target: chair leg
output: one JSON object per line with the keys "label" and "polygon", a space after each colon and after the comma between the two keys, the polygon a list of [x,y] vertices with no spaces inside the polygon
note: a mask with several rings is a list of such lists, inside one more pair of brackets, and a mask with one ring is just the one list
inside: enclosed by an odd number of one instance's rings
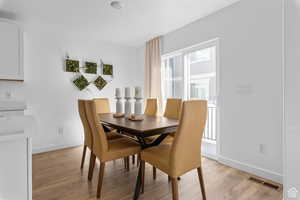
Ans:
{"label": "chair leg", "polygon": [[85,144],[83,148],[83,153],[81,162],[81,166],[80,169],[83,169],[85,159],[87,146]]}
{"label": "chair leg", "polygon": [[141,190],[143,194],[144,192],[145,178],[145,161],[141,161],[141,163],[140,163],[142,168],[142,172],[141,183],[142,187]]}
{"label": "chair leg", "polygon": [[153,165],[153,180],[156,180],[156,169]]}
{"label": "chair leg", "polygon": [[96,160],[96,157],[93,152],[91,152],[90,159],[89,169],[88,176],[88,180],[91,181],[92,180],[94,168]]}
{"label": "chair leg", "polygon": [[205,200],[206,200],[206,195],[204,181],[203,177],[202,168],[200,167],[198,168],[197,168],[199,180],[202,194],[202,199]]}
{"label": "chair leg", "polygon": [[130,156],[126,157],[127,167],[127,171],[130,171],[130,157],[128,157]]}
{"label": "chair leg", "polygon": [[141,158],[140,154],[138,154],[137,159],[137,166],[140,164]]}
{"label": "chair leg", "polygon": [[178,192],[178,183],[177,178],[172,178],[172,192],[173,200],[178,200],[179,199]]}
{"label": "chair leg", "polygon": [[97,194],[97,198],[100,198],[101,194],[101,192],[103,181],[105,167],[105,163],[100,162],[99,177],[98,181]]}
{"label": "chair leg", "polygon": [[124,162],[124,168],[127,169],[127,162],[126,157],[123,158]]}
{"label": "chair leg", "polygon": [[134,166],[135,162],[135,155],[132,155],[132,163]]}

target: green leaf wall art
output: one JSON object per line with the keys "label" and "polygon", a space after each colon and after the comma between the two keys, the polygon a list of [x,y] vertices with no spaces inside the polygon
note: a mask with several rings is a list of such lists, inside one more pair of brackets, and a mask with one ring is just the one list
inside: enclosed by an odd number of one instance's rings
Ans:
{"label": "green leaf wall art", "polygon": [[97,74],[97,63],[89,62],[85,62],[85,73],[93,74]]}
{"label": "green leaf wall art", "polygon": [[79,61],[75,60],[66,59],[66,71],[69,72],[79,72]]}
{"label": "green leaf wall art", "polygon": [[100,76],[94,81],[94,85],[100,90],[101,90],[107,85],[107,81],[105,80]]}
{"label": "green leaf wall art", "polygon": [[[100,58],[100,65],[102,68],[102,70],[98,70],[98,64],[95,62],[84,62],[84,66],[80,66],[80,61],[73,59],[69,59],[69,55],[67,54],[65,61],[65,68],[66,72],[71,72],[76,73],[75,77],[72,81],[75,86],[81,91],[85,89],[89,86],[90,83],[94,84],[98,89],[98,90],[102,90],[108,83],[109,82],[102,77],[104,76],[100,76],[100,75],[102,71],[102,75],[106,75],[111,76],[112,79],[113,77],[113,65],[109,64],[104,64]],[[89,82],[90,78],[93,78],[92,74],[93,75],[98,78],[91,82]],[[88,79],[83,75],[84,73],[89,74]]]}
{"label": "green leaf wall art", "polygon": [[113,75],[113,65],[108,64],[104,64],[102,65],[103,69],[103,75]]}
{"label": "green leaf wall art", "polygon": [[82,75],[81,74],[78,78],[73,81],[74,85],[80,90],[82,90],[86,88],[89,84],[88,80]]}

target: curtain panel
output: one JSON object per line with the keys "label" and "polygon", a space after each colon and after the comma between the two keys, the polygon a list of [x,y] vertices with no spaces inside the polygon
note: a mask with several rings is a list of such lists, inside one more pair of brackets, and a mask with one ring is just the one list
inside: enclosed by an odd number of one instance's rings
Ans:
{"label": "curtain panel", "polygon": [[158,100],[158,113],[162,114],[161,113],[162,99],[161,82],[162,84],[161,77],[161,47],[160,45],[161,41],[161,37],[158,37],[151,40],[146,43],[145,58],[145,98],[157,98]]}

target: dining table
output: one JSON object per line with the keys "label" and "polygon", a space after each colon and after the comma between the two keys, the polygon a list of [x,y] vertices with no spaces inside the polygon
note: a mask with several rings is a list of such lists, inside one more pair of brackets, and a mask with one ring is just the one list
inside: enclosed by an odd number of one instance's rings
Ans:
{"label": "dining table", "polygon": [[[101,123],[106,126],[116,129],[121,134],[123,134],[140,144],[142,150],[148,148],[159,145],[170,133],[175,133],[179,125],[179,121],[173,119],[167,118],[160,116],[155,116],[143,115],[141,121],[136,121],[123,117],[116,117],[111,113],[106,113],[104,114],[99,114],[99,118]],[[142,169],[139,165],[138,177],[137,175],[135,190],[133,197],[134,200],[138,200],[141,190],[141,185]],[[158,136],[153,140],[148,140],[146,139],[152,136]]]}

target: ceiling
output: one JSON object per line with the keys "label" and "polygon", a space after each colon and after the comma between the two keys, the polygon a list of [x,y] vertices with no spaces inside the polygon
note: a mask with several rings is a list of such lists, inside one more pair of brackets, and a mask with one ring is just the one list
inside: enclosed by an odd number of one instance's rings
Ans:
{"label": "ceiling", "polygon": [[69,34],[70,36],[86,38],[131,46],[137,46],[141,45],[146,41],[156,36],[165,34],[225,7],[237,2],[239,0],[121,0],[125,6],[120,10],[113,9],[110,5],[110,0],[0,0],[0,9],[3,13],[7,13],[14,16],[18,19],[26,22],[42,24],[52,30],[57,30]]}

